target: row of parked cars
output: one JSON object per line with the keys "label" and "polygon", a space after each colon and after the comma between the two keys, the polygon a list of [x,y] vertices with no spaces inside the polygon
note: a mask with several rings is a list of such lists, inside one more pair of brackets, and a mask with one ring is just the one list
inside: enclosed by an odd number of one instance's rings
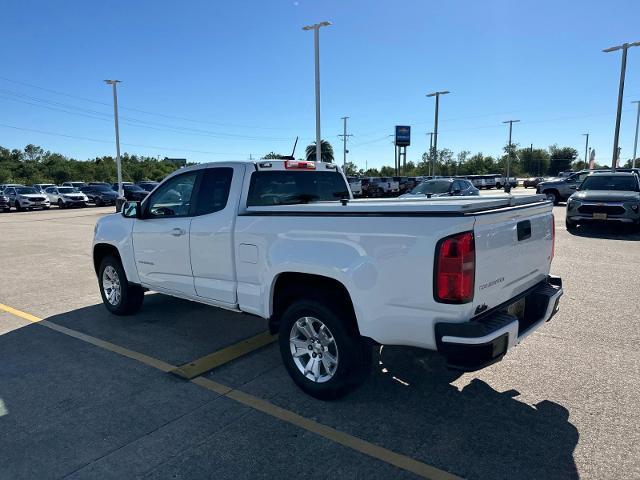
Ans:
{"label": "row of parked cars", "polygon": [[[49,209],[53,204],[60,208],[77,207],[84,207],[91,203],[97,206],[115,205],[117,197],[118,183],[111,184],[106,182],[91,182],[87,183],[79,181],[65,182],[61,185],[47,184],[35,184],[31,186],[16,184],[6,184],[0,185],[0,209],[8,213],[12,207],[19,211],[37,209]],[[129,182],[123,182],[123,192],[126,199],[132,201],[141,201],[154,189],[158,182],[144,181],[136,184]]]}

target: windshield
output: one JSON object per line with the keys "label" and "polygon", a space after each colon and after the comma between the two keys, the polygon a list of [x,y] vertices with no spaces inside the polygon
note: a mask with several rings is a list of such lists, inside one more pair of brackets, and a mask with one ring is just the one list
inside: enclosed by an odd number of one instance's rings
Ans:
{"label": "windshield", "polygon": [[350,198],[347,186],[341,174],[336,172],[280,171],[259,171],[252,174],[248,195],[247,206],[260,206],[287,205],[320,201],[327,201],[338,200],[342,198]]}
{"label": "windshield", "polygon": [[77,191],[75,188],[71,187],[59,187],[58,190],[59,193],[64,194],[73,193],[77,193]]}
{"label": "windshield", "polygon": [[580,186],[580,190],[603,190],[626,191],[638,191],[638,182],[634,176],[624,176],[602,175],[595,174],[587,177]]}
{"label": "windshield", "polygon": [[451,182],[444,180],[431,180],[424,182],[416,187],[410,192],[413,194],[436,194],[447,193],[449,190]]}
{"label": "windshield", "polygon": [[92,190],[102,192],[111,192],[113,191],[112,188],[107,185],[94,185],[90,187]]}
{"label": "windshield", "polygon": [[20,194],[37,194],[38,192],[35,188],[29,187],[18,187],[20,188],[16,188],[17,193]]}

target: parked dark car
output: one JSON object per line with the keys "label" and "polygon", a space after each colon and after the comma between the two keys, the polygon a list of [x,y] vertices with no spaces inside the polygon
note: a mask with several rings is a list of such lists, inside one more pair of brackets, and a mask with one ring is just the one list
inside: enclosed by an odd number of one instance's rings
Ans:
{"label": "parked dark car", "polygon": [[142,181],[137,183],[137,185],[141,187],[143,189],[148,192],[151,192],[159,183],[160,182],[150,181]]}
{"label": "parked dark car", "polygon": [[89,202],[95,204],[95,206],[115,205],[117,196],[117,192],[113,191],[110,185],[101,183],[95,183],[79,189],[88,197]]}
{"label": "parked dark car", "polygon": [[[129,201],[142,201],[150,193],[139,186],[131,183],[123,183],[124,198]],[[117,193],[118,187],[117,182],[112,188]]]}
{"label": "parked dark car", "polygon": [[536,188],[539,183],[544,181],[544,177],[529,177],[531,178],[524,179],[523,184],[524,188],[528,188],[531,187]]}

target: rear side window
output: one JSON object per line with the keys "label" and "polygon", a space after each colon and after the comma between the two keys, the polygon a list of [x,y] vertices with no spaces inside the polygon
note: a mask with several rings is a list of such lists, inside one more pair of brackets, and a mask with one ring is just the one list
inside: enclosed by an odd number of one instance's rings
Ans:
{"label": "rear side window", "polygon": [[350,198],[346,183],[340,173],[336,172],[282,171],[259,171],[252,174],[248,193],[247,206],[265,206],[298,204],[319,201],[334,201],[343,198]]}
{"label": "rear side window", "polygon": [[227,167],[222,168],[207,168],[204,172],[198,193],[196,205],[196,215],[203,215],[223,210],[226,206],[228,199],[233,172],[233,168]]}

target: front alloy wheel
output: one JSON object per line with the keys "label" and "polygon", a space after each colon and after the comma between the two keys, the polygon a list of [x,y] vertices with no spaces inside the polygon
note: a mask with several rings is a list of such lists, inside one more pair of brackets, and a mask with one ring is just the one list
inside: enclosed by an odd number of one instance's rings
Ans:
{"label": "front alloy wheel", "polygon": [[107,300],[112,306],[117,307],[121,301],[122,291],[120,280],[117,272],[113,266],[109,265],[104,270],[102,276],[102,289]]}
{"label": "front alloy wheel", "polygon": [[102,260],[98,273],[98,277],[101,296],[105,307],[112,313],[118,315],[126,315],[134,313],[141,307],[144,297],[144,290],[139,285],[131,284],[128,281],[120,260],[116,256],[108,255]]}
{"label": "front alloy wheel", "polygon": [[317,318],[305,316],[297,320],[292,326],[290,333],[289,344],[294,363],[300,372],[309,380],[319,383],[323,383],[331,379],[336,372],[339,360],[338,348],[335,340],[329,328]]}

